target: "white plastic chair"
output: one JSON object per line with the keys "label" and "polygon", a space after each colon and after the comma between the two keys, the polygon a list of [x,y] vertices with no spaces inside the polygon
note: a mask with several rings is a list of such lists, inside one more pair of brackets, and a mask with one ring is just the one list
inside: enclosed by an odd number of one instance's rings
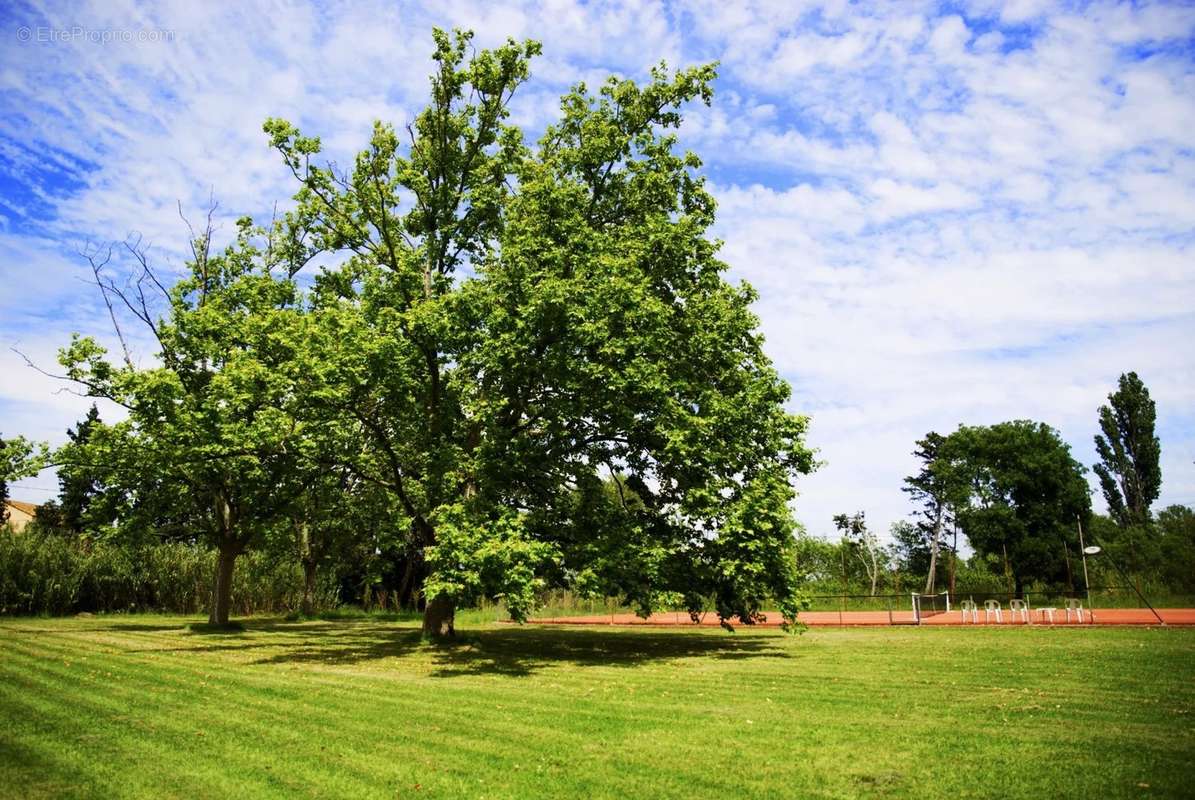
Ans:
{"label": "white plastic chair", "polygon": [[1002,614],[1000,601],[990,599],[984,601],[985,623],[989,622],[993,613],[998,623],[1002,623]]}
{"label": "white plastic chair", "polygon": [[1083,607],[1081,599],[1074,598],[1066,599],[1065,615],[1066,613],[1066,620],[1069,624],[1073,612],[1077,615],[1077,619],[1080,624],[1084,622],[1083,615]]}
{"label": "white plastic chair", "polygon": [[1027,601],[1019,599],[1010,599],[1010,614],[1015,622],[1016,614],[1020,614],[1023,622],[1030,623],[1029,608]]}
{"label": "white plastic chair", "polygon": [[963,623],[967,622],[968,613],[971,613],[971,622],[978,625],[978,604],[972,599],[969,599],[960,601],[960,608],[962,612]]}

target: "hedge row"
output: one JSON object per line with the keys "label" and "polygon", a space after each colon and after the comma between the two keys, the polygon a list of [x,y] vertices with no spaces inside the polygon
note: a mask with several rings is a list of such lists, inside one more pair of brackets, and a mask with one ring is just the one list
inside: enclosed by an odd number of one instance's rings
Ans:
{"label": "hedge row", "polygon": [[[215,564],[214,551],[182,543],[167,543],[135,548],[65,539],[54,535],[12,535],[0,529],[0,615],[59,615],[86,612],[156,611],[187,614],[206,612],[209,603]],[[238,559],[234,576],[233,598],[235,614],[288,613],[299,608],[304,581],[299,564],[269,558],[265,553],[247,553]],[[316,600],[325,609],[336,606],[336,587],[329,582],[321,582]]]}

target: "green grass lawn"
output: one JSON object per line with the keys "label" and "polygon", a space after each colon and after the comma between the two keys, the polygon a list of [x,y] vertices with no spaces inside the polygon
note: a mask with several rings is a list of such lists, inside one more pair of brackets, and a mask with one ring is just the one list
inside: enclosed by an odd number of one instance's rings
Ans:
{"label": "green grass lawn", "polygon": [[412,622],[254,620],[236,634],[193,633],[182,618],[128,616],[63,619],[0,620],[0,794],[9,797],[678,797],[1190,797],[1195,789],[1195,629],[821,629],[791,638],[772,630],[607,629],[481,626],[465,630],[458,646],[424,646]]}

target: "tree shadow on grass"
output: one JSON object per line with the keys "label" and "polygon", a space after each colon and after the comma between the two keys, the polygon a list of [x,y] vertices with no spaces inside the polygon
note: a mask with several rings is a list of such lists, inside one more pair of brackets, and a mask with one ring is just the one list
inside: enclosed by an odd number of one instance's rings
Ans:
{"label": "tree shadow on grass", "polygon": [[408,655],[418,650],[422,643],[420,630],[413,628],[398,628],[382,625],[356,626],[334,633],[328,632],[317,638],[295,636],[293,645],[275,641],[267,645],[277,652],[253,662],[255,664],[311,664],[348,665]]}
{"label": "tree shadow on grass", "polygon": [[69,764],[66,758],[60,759],[21,743],[0,737],[0,762],[10,787],[4,794],[21,786],[20,792],[11,796],[42,797],[98,796],[102,794],[99,787],[94,784],[92,776]]}
{"label": "tree shadow on grass", "polygon": [[645,663],[664,662],[696,657],[720,659],[791,658],[791,653],[781,646],[780,637],[686,631],[670,632],[536,627],[481,631],[467,634],[460,642],[439,648],[434,676],[443,677],[490,674],[525,676],[545,667],[557,665],[634,667]]}
{"label": "tree shadow on grass", "polygon": [[[281,650],[276,659],[264,659],[256,663],[295,661],[318,661],[320,654],[332,655],[343,650],[347,656],[360,651],[364,654],[372,648],[363,645],[373,638],[381,639],[401,633],[403,629],[385,625],[364,626],[349,624],[307,622],[299,624],[271,619],[246,619],[226,627],[197,623],[166,628],[184,634],[184,643],[192,635],[204,644],[184,644],[177,646],[139,648],[126,650],[130,653],[161,652],[193,652],[197,653],[260,650]],[[388,655],[380,650],[374,658],[382,658]],[[261,633],[273,634],[268,637],[254,636]]]}
{"label": "tree shadow on grass", "polygon": [[362,626],[318,640],[298,642],[254,663],[264,664],[305,663],[340,665],[418,654],[431,660],[433,676],[446,678],[473,675],[527,676],[539,670],[557,665],[633,667],[640,664],[696,657],[723,659],[791,658],[790,652],[781,646],[780,637],[694,632],[615,631],[556,628],[515,628],[459,632],[456,640],[440,643],[425,643],[417,629],[396,630],[390,626]]}
{"label": "tree shadow on grass", "polygon": [[343,666],[411,656],[418,666],[431,666],[430,675],[443,678],[479,675],[525,676],[556,666],[627,667],[692,658],[727,660],[794,658],[782,636],[741,631],[735,634],[708,630],[664,630],[594,627],[515,626],[460,630],[456,639],[434,643],[423,641],[419,627],[373,622],[293,622],[270,618],[243,620],[238,629],[210,628],[202,623],[165,625],[160,623],[112,622],[99,628],[131,632],[176,631],[184,637],[177,646],[137,648],[125,652],[244,652],[251,660],[258,650],[260,657],[246,663],[257,665],[301,664]]}
{"label": "tree shadow on grass", "polygon": [[119,623],[109,623],[96,628],[96,630],[108,630],[126,632],[144,632],[148,633],[174,631],[183,632],[189,627],[190,623],[181,622],[172,624],[143,622],[121,622]]}

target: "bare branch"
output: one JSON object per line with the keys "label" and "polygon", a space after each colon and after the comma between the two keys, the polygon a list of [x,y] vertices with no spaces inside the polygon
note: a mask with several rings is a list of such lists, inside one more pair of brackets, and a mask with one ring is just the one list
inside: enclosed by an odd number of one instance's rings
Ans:
{"label": "bare branch", "polygon": [[128,345],[115,313],[109,292],[113,288],[110,281],[106,285],[103,279],[102,271],[111,260],[113,248],[109,243],[102,259],[96,259],[101,251],[98,247],[93,251],[88,247],[78,252],[86,259],[91,267],[96,285],[100,288],[101,295],[107,308],[114,331],[119,341],[126,365],[132,368],[133,364]]}
{"label": "bare branch", "polygon": [[64,391],[82,397],[99,397],[110,401],[127,409],[132,410],[131,406],[117,399],[110,393],[97,384],[85,380],[73,378],[69,376],[51,373],[38,366],[23,352],[14,347],[9,349],[20,356],[28,367],[45,376],[55,380],[78,384],[87,387],[87,393],[77,392],[65,387],[58,391]]}

